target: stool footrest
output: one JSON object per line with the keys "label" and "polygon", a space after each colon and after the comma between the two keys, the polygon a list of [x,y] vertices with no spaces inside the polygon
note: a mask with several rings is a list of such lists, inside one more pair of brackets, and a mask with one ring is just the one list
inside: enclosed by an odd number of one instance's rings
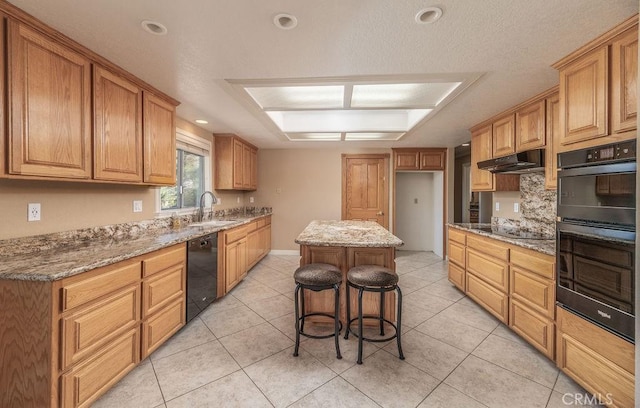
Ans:
{"label": "stool footrest", "polygon": [[[319,339],[323,339],[332,337],[336,336],[336,332],[326,335],[315,335],[304,333],[303,330],[300,330],[299,334],[309,338]],[[315,316],[322,316],[330,318],[335,319],[334,315],[327,314],[327,313],[316,312],[314,313],[309,313],[302,316],[297,319],[300,321],[308,317]],[[343,325],[341,321],[339,321],[339,327],[337,335],[342,331]]]}
{"label": "stool footrest", "polygon": [[[362,340],[369,342],[374,342],[376,343],[389,341],[397,338],[397,326],[392,322],[386,319],[381,319],[377,316],[362,316],[363,320],[366,319],[374,319],[379,321],[381,320],[387,323],[393,327],[395,331],[394,334],[388,337],[380,339],[372,339],[368,338],[363,335]],[[350,320],[348,325],[347,330],[357,338],[359,338],[358,333],[351,328],[351,324],[359,319],[357,317]]]}

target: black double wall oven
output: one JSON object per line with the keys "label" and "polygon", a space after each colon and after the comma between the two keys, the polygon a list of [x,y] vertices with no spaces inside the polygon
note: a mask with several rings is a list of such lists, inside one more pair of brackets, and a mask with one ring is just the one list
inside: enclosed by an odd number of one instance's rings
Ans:
{"label": "black double wall oven", "polygon": [[556,300],[560,306],[580,315],[630,341],[634,342],[635,306],[636,168],[636,140],[558,154],[558,199],[557,246],[557,283]]}

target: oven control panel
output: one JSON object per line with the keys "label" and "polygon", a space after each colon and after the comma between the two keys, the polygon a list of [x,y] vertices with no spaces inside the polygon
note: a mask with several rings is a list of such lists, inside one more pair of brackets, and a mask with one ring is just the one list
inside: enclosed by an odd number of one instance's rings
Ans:
{"label": "oven control panel", "polygon": [[589,163],[605,161],[610,161],[622,159],[633,159],[637,156],[635,151],[636,145],[635,140],[627,142],[598,147],[586,150],[586,162]]}

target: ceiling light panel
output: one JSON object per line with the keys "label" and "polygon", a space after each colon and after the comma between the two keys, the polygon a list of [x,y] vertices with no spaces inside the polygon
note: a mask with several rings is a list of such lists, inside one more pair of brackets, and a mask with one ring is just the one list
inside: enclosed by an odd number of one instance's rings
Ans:
{"label": "ceiling light panel", "polygon": [[345,141],[353,140],[351,141],[395,141],[400,139],[404,134],[404,132],[389,133],[373,132],[368,132],[364,133],[345,133]]}
{"label": "ceiling light panel", "polygon": [[320,110],[298,111],[267,111],[266,113],[283,132],[366,132],[370,131],[389,132],[406,132],[429,113],[431,109],[387,109],[381,110],[370,109],[366,110]]}
{"label": "ceiling light panel", "polygon": [[246,91],[262,109],[334,109],[343,107],[344,93],[344,86],[340,85],[328,85],[326,86],[284,86],[262,87],[245,87]]}
{"label": "ceiling light panel", "polygon": [[297,141],[341,141],[341,133],[315,133],[309,132],[307,133],[287,133],[286,135],[290,140]]}
{"label": "ceiling light panel", "polygon": [[442,101],[462,83],[458,82],[433,82],[431,83],[411,83],[389,84],[365,84],[353,86],[353,94],[351,100],[351,106],[355,108],[370,108],[389,107],[393,108],[412,107],[435,107]]}

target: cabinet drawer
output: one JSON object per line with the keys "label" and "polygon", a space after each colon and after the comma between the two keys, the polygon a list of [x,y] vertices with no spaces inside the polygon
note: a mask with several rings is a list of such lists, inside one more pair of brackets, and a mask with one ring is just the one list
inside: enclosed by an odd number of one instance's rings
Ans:
{"label": "cabinet drawer", "polygon": [[483,256],[480,252],[468,248],[466,252],[466,259],[467,271],[476,275],[505,293],[507,293],[509,288],[508,283],[508,264],[502,261],[492,258]]}
{"label": "cabinet drawer", "polygon": [[552,319],[554,318],[555,302],[555,285],[554,281],[542,278],[528,271],[513,265],[510,269],[510,293],[512,297],[521,301],[545,316]]}
{"label": "cabinet drawer", "polygon": [[529,271],[548,279],[555,279],[555,259],[551,256],[518,248],[512,248],[510,252],[510,260],[513,265],[521,266]]}
{"label": "cabinet drawer", "polygon": [[62,407],[87,407],[136,366],[140,359],[140,346],[139,329],[137,328],[122,335],[98,352],[95,357],[75,367],[69,372],[61,376],[60,381]]}
{"label": "cabinet drawer", "polygon": [[466,245],[466,233],[462,231],[453,228],[449,228],[448,230],[449,236],[449,241],[453,241],[462,244],[463,246]]}
{"label": "cabinet drawer", "polygon": [[463,268],[464,268],[466,264],[465,253],[465,247],[455,242],[449,241],[449,263],[454,263]]}
{"label": "cabinet drawer", "polygon": [[120,332],[137,324],[140,320],[139,303],[139,284],[127,288],[104,299],[86,308],[81,309],[66,316],[61,319],[61,369],[65,369],[85,357],[93,354],[103,345]]}
{"label": "cabinet drawer", "polygon": [[248,232],[248,230],[247,226],[244,226],[232,229],[225,232],[225,243],[228,244],[232,243],[247,236]]}
{"label": "cabinet drawer", "polygon": [[501,244],[494,240],[489,238],[484,238],[474,235],[469,234],[467,237],[467,247],[475,249],[484,254],[505,262],[509,262],[509,247],[505,244]]}
{"label": "cabinet drawer", "polygon": [[518,301],[517,299],[512,298],[510,303],[509,322],[509,326],[517,333],[549,358],[554,360],[555,342],[554,344],[555,334],[555,326],[553,320],[537,313]]}
{"label": "cabinet drawer", "polygon": [[142,329],[142,358],[145,358],[154,351],[185,324],[185,299],[178,299],[147,320],[143,322]]}
{"label": "cabinet drawer", "polygon": [[508,295],[497,290],[468,272],[466,275],[466,285],[467,295],[473,299],[481,305],[488,311],[504,323],[508,323]]}
{"label": "cabinet drawer", "polygon": [[268,216],[264,218],[265,222],[265,225],[270,225],[271,223],[271,216]]}
{"label": "cabinet drawer", "polygon": [[186,262],[186,244],[180,244],[178,245],[154,252],[154,256],[148,258],[143,261],[143,276],[146,277],[164,270],[174,265]]}
{"label": "cabinet drawer", "polygon": [[258,225],[258,221],[255,221],[245,225],[244,227],[247,234],[251,233],[251,232],[255,231],[259,228]]}
{"label": "cabinet drawer", "polygon": [[139,261],[125,261],[116,264],[95,270],[86,274],[77,275],[70,278],[63,283],[61,297],[62,301],[61,306],[62,312],[84,304],[105,295],[118,289],[139,281],[140,275],[141,265]]}
{"label": "cabinet drawer", "polygon": [[448,268],[448,277],[450,282],[452,283],[462,291],[465,292],[465,270],[456,265],[452,263],[449,263]]}
{"label": "cabinet drawer", "polygon": [[142,294],[143,298],[143,318],[151,315],[168,303],[172,301],[175,297],[185,296],[185,290],[184,285],[185,281],[184,266],[178,265],[160,274],[154,276],[143,282],[143,290]]}
{"label": "cabinet drawer", "polygon": [[256,221],[257,227],[259,229],[265,227],[267,224],[267,220],[266,218],[262,218]]}
{"label": "cabinet drawer", "polygon": [[559,331],[558,346],[558,366],[579,384],[591,393],[602,396],[604,403],[609,396],[612,404],[609,406],[631,408],[635,406],[634,397],[634,376],[592,350],[573,337]]}

